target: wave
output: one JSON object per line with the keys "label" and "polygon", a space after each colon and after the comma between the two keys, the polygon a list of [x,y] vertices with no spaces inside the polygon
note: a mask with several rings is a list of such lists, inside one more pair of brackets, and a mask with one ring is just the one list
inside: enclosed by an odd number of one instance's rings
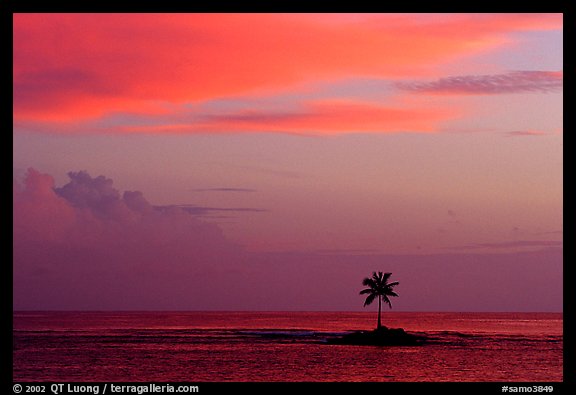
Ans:
{"label": "wave", "polygon": [[466,333],[455,331],[432,331],[418,333],[427,338],[427,343],[432,344],[455,345],[472,345],[502,343],[524,343],[528,344],[541,343],[563,343],[563,335],[532,335],[510,334],[497,334],[475,333]]}
{"label": "wave", "polygon": [[[199,328],[149,329],[132,329],[51,330],[14,330],[15,341],[26,341],[35,342],[44,339],[67,341],[90,342],[107,344],[114,343],[187,343],[258,342],[276,342],[326,343],[330,340],[356,331],[323,331],[301,328],[279,328],[273,329],[267,328],[255,329],[249,328],[229,329]],[[482,347],[497,344],[512,343],[517,344],[524,343],[528,345],[538,343],[559,344],[563,343],[563,336],[545,335],[528,335],[473,333],[454,331],[411,331],[409,332],[426,339],[425,343],[430,345]]]}
{"label": "wave", "polygon": [[336,332],[327,332],[311,330],[282,329],[278,330],[264,329],[259,330],[241,330],[237,331],[238,334],[243,335],[266,336],[276,336],[299,337],[329,336],[341,336],[351,332],[352,331]]}

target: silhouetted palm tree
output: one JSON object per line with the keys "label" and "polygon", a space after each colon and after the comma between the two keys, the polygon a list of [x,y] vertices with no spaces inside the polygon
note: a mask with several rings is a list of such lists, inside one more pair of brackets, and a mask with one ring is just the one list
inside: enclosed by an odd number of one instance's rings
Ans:
{"label": "silhouetted palm tree", "polygon": [[381,329],[381,306],[382,300],[388,304],[391,309],[391,303],[389,296],[395,297],[399,296],[393,290],[394,287],[400,283],[398,282],[387,283],[392,273],[391,273],[373,272],[372,277],[363,278],[362,285],[369,287],[359,292],[362,294],[368,294],[364,303],[364,307],[370,305],[378,297],[378,320],[377,329]]}

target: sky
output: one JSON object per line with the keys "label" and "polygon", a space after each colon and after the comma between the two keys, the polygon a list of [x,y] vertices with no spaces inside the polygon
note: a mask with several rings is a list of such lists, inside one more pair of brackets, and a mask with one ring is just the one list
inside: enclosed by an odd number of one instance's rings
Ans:
{"label": "sky", "polygon": [[396,311],[562,311],[563,22],[561,14],[13,14],[13,228],[14,308],[18,310],[362,310],[361,281],[373,271],[392,272],[400,296],[392,301]]}

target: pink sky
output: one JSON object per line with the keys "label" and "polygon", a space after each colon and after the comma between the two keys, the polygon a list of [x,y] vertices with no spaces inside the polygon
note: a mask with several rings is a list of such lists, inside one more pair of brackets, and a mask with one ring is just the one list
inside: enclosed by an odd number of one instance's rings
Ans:
{"label": "pink sky", "polygon": [[[14,177],[14,307],[21,309],[232,309],[347,310],[361,308],[356,287],[371,270],[393,271],[400,284],[399,310],[561,311],[562,267],[562,14],[15,14],[14,19],[13,97]],[[212,296],[217,277],[239,295],[232,304],[228,295]],[[329,281],[318,290],[301,276],[313,277],[330,270]],[[530,293],[543,277],[551,289],[536,297]],[[493,296],[482,298],[479,279],[493,285]],[[276,284],[279,297],[262,298],[269,284]],[[446,291],[446,278],[459,278]]]}

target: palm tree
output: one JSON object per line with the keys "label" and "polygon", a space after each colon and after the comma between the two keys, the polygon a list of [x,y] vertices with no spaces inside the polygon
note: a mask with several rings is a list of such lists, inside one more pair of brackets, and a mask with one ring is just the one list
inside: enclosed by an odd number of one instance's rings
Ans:
{"label": "palm tree", "polygon": [[397,297],[399,296],[393,290],[394,287],[400,283],[398,282],[393,282],[389,283],[388,281],[392,273],[373,272],[372,277],[363,278],[362,285],[369,287],[359,292],[362,294],[368,294],[364,303],[364,307],[370,305],[378,297],[378,319],[377,330],[381,329],[381,308],[382,300],[388,304],[391,309],[391,302],[388,296]]}

